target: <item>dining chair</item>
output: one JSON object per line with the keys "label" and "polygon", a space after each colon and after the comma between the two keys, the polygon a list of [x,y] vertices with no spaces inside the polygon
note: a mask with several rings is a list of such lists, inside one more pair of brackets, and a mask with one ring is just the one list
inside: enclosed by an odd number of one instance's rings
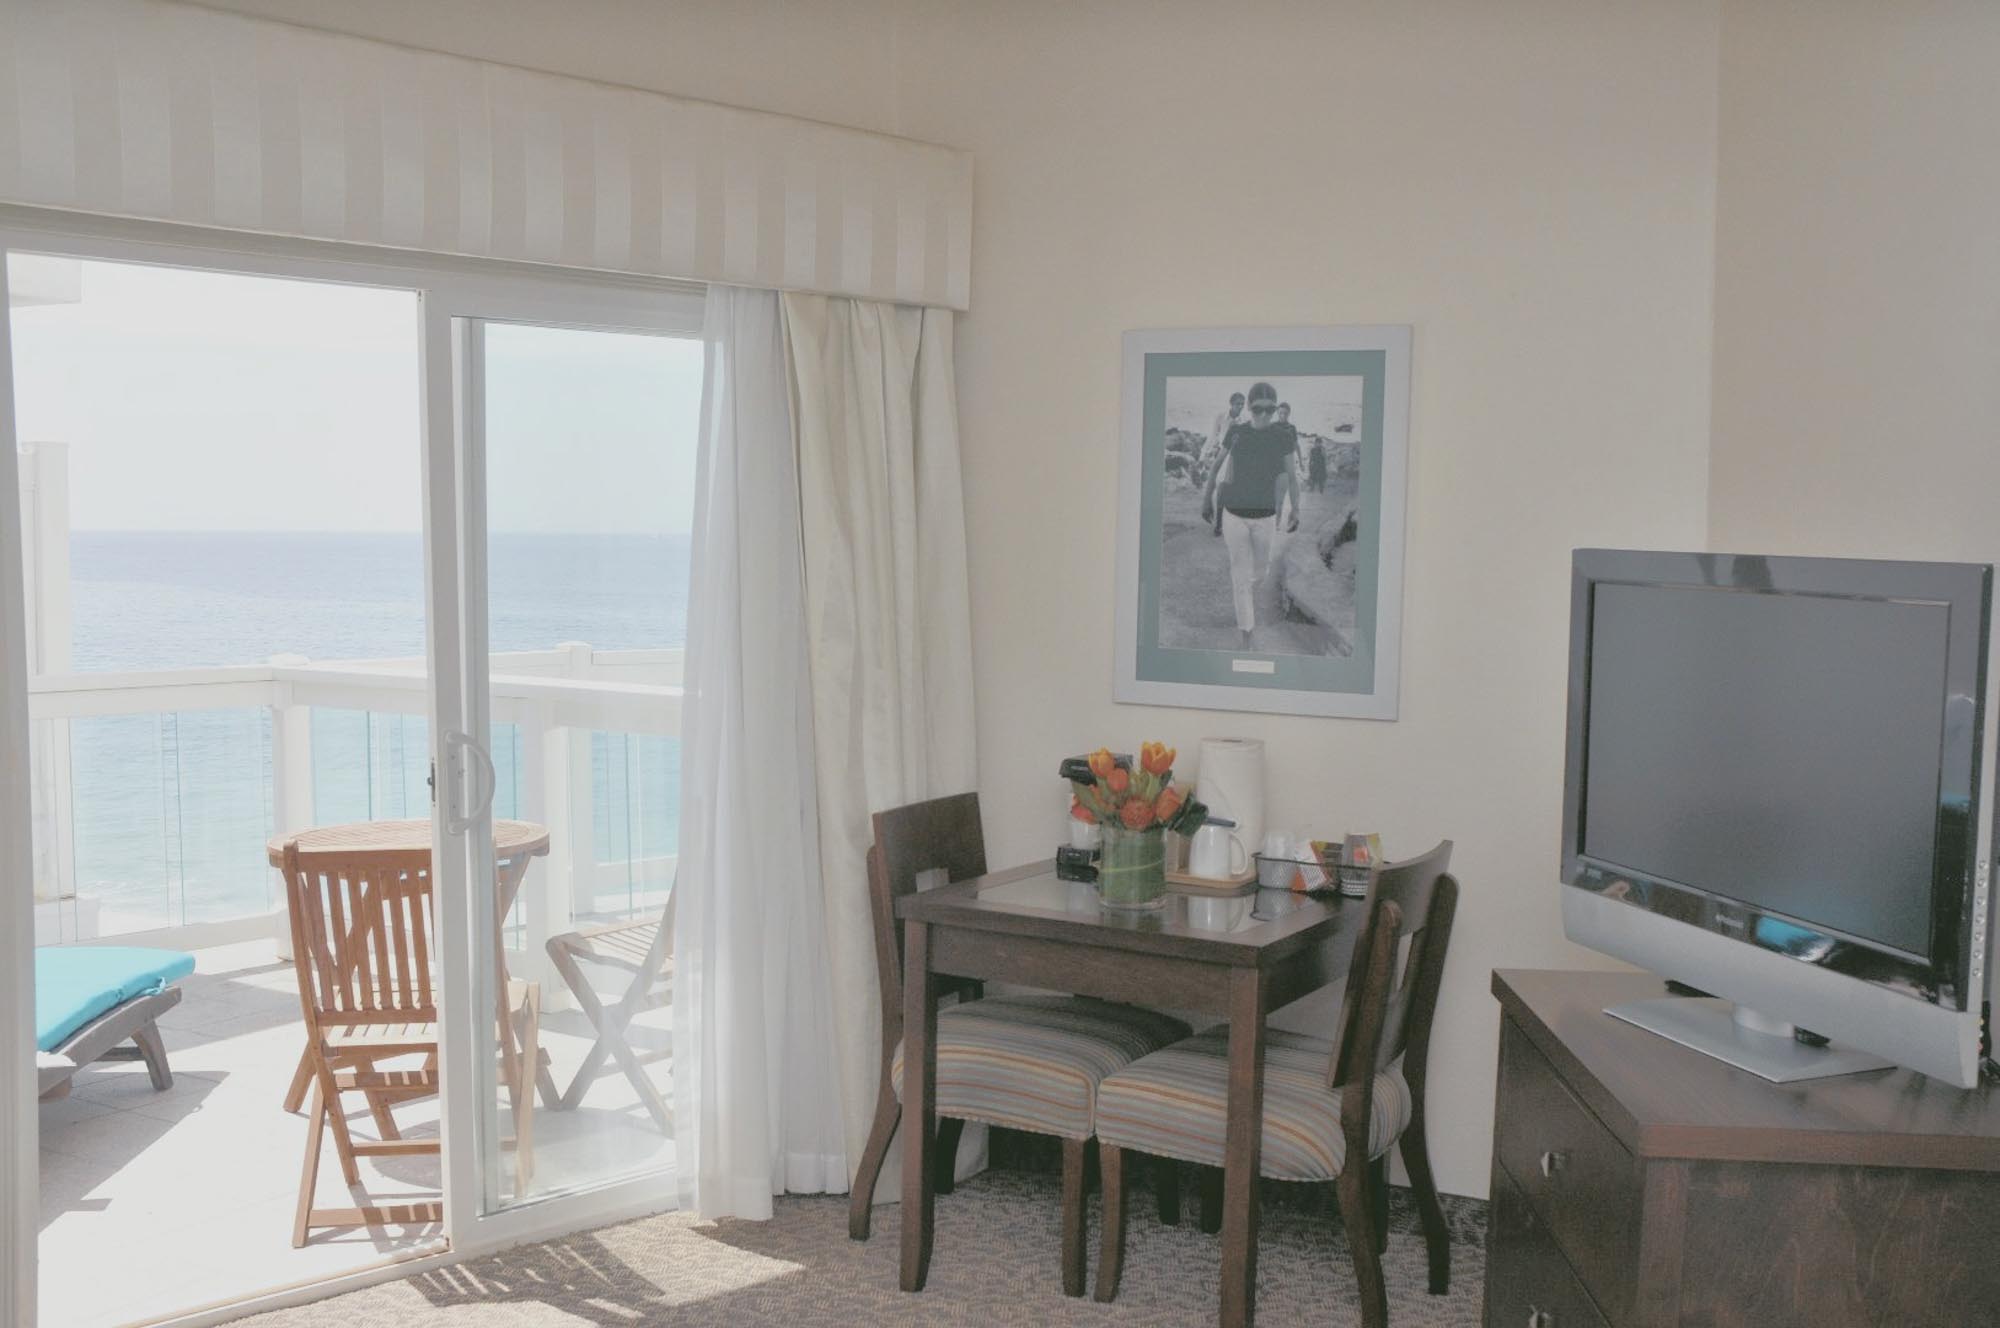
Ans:
{"label": "dining chair", "polygon": [[[674,893],[672,889],[660,914],[634,921],[579,929],[553,936],[546,943],[546,951],[593,1028],[594,1041],[559,1103],[565,1109],[574,1109],[610,1060],[616,1062],[662,1133],[671,1137],[671,1120],[666,1103],[644,1069],[647,1061],[662,1059],[661,1054],[642,1055],[631,1046],[627,1033],[637,1015],[668,1006],[671,996]],[[589,981],[584,965],[621,974],[624,984],[622,992],[608,1005]]]}
{"label": "dining chair", "polygon": [[[1381,866],[1367,898],[1345,995],[1331,1040],[1275,1030],[1267,1032],[1260,1173],[1269,1179],[1334,1183],[1368,1328],[1387,1325],[1387,1303],[1380,1262],[1386,1239],[1386,1174],[1379,1164],[1399,1143],[1412,1183],[1426,1240],[1431,1294],[1445,1294],[1449,1278],[1449,1238],[1428,1159],[1421,1103],[1433,1020],[1458,892],[1457,882],[1447,871],[1452,844],[1446,840],[1423,856]],[[1104,1208],[1096,1299],[1110,1302],[1117,1293],[1125,1244],[1124,1154],[1135,1151],[1220,1169],[1224,1158],[1229,1069],[1227,1032],[1217,1028],[1139,1059],[1100,1083],[1096,1119]]]}
{"label": "dining chair", "polygon": [[[1085,1201],[1086,1153],[1099,1083],[1107,1074],[1187,1034],[1187,1026],[1167,1015],[1092,999],[1061,995],[982,996],[979,983],[945,978],[942,983],[959,998],[938,1013],[935,1041],[937,1138],[935,1189],[950,1193],[956,1147],[966,1120],[1055,1137],[1062,1146],[1062,1284],[1065,1295],[1082,1296],[1085,1288]],[[850,1196],[850,1237],[867,1240],[875,1186],[902,1114],[903,1029],[902,926],[895,916],[895,901],[919,889],[919,878],[940,870],[951,882],[983,876],[987,870],[977,793],[967,793],[879,812],[873,817],[874,843],[867,856],[882,1012],[880,1080],[874,1119]]]}

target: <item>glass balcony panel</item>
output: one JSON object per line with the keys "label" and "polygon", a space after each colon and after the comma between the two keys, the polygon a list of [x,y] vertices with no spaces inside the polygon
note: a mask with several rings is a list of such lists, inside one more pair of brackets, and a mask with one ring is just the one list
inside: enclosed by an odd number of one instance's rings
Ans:
{"label": "glass balcony panel", "polygon": [[271,826],[268,713],[260,708],[93,717],[69,719],[74,894],[63,907],[74,920],[76,940],[268,913],[276,906],[273,885],[262,848]]}

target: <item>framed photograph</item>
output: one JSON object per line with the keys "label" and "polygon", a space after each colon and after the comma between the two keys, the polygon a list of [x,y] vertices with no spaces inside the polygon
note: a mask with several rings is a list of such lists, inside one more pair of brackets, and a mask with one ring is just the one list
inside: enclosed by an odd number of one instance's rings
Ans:
{"label": "framed photograph", "polygon": [[1411,331],[1406,325],[1313,328],[1133,331],[1124,336],[1115,700],[1122,702],[1393,720],[1397,716]]}

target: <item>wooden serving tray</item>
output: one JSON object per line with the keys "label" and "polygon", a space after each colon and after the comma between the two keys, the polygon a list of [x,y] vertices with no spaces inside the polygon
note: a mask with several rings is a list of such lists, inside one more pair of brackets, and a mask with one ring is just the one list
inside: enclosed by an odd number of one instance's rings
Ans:
{"label": "wooden serving tray", "polygon": [[1238,897],[1254,894],[1258,889],[1257,874],[1254,868],[1235,877],[1218,879],[1196,876],[1184,871],[1168,870],[1164,874],[1168,888],[1174,892],[1193,895],[1229,897]]}
{"label": "wooden serving tray", "polygon": [[1194,875],[1186,870],[1189,842],[1184,836],[1169,832],[1166,837],[1166,865],[1164,876],[1168,888],[1178,893],[1215,897],[1240,897],[1255,893],[1258,888],[1258,875],[1254,858],[1245,872],[1229,878],[1211,878]]}

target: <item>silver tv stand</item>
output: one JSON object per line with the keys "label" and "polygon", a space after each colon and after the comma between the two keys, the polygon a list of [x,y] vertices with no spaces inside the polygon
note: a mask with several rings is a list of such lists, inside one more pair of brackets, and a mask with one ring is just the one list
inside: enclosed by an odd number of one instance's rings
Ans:
{"label": "silver tv stand", "polygon": [[1630,1002],[1604,1008],[1607,1014],[1778,1084],[1872,1071],[1889,1067],[1893,1062],[1866,1052],[1832,1045],[1812,1046],[1794,1039],[1795,1025],[1763,1015],[1749,1007],[1710,997],[1669,997]]}

